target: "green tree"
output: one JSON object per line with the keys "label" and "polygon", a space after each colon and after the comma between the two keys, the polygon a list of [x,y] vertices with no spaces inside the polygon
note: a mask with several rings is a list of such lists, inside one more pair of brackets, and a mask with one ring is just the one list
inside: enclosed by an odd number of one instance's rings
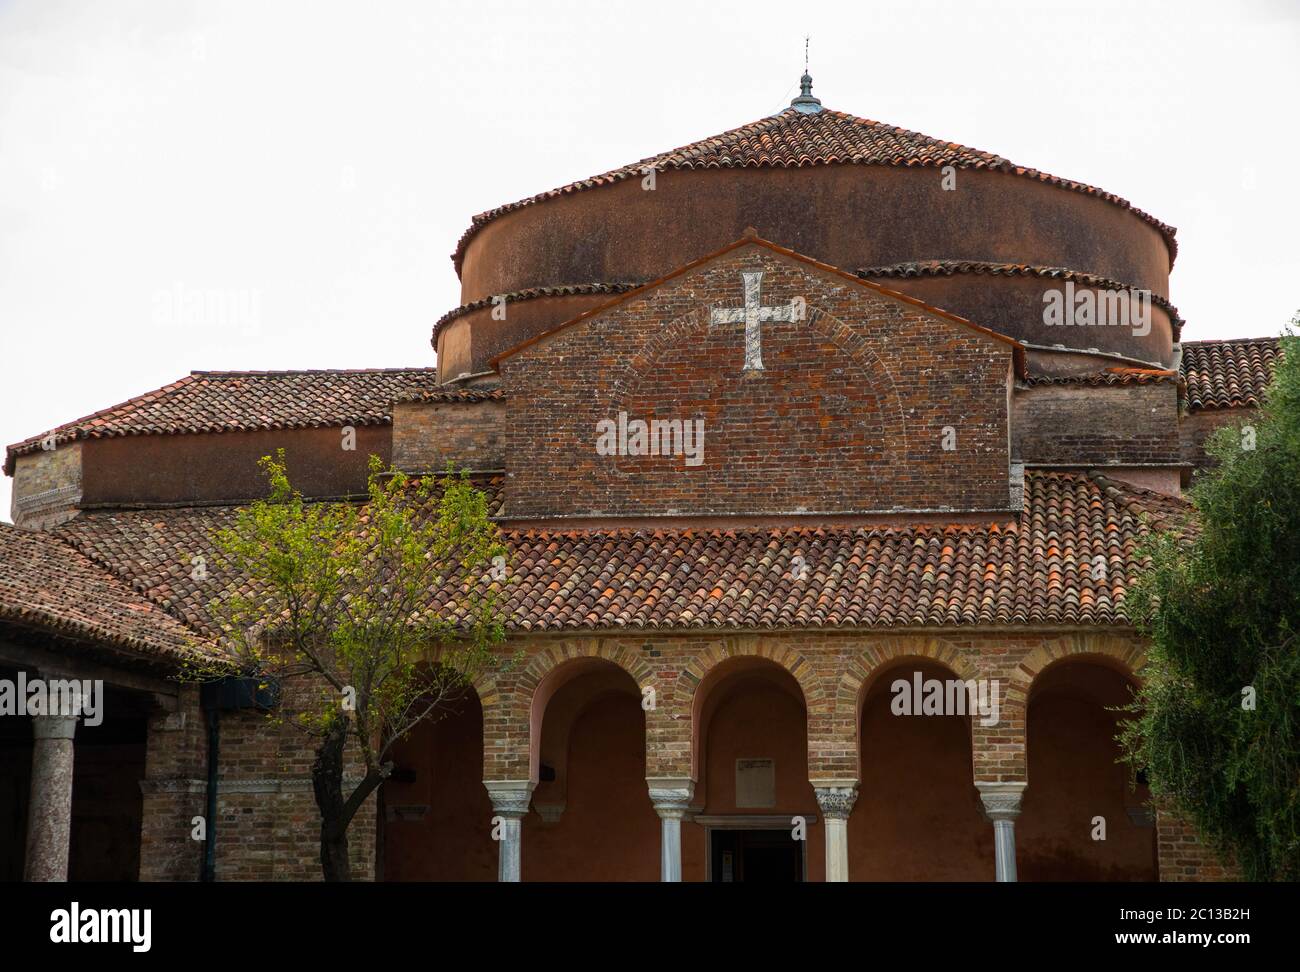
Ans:
{"label": "green tree", "polygon": [[1295,636],[1300,624],[1300,340],[1289,333],[1282,340],[1283,353],[1258,416],[1214,433],[1207,446],[1217,465],[1199,477],[1189,494],[1195,513],[1181,531],[1156,533],[1145,546],[1149,562],[1126,603],[1152,641],[1143,685],[1132,707],[1135,717],[1120,734],[1126,758],[1135,769],[1145,769],[1154,796],[1170,801],[1221,854],[1233,856],[1248,880],[1293,880],[1300,876],[1300,646]]}
{"label": "green tree", "polygon": [[[488,514],[486,497],[463,476],[414,480],[370,458],[367,501],[363,504],[308,502],[291,488],[283,452],[260,460],[270,482],[270,496],[240,509],[232,524],[214,535],[218,566],[227,578],[238,579],[211,605],[240,667],[282,687],[286,701],[278,714],[318,740],[311,778],[321,818],[321,864],[325,880],[349,880],[348,829],[360,807],[390,773],[389,748],[421,720],[438,717],[462,693],[476,674],[498,663],[492,647],[505,639],[496,596],[507,553]],[[348,792],[344,781],[350,743],[359,761],[360,780]]]}

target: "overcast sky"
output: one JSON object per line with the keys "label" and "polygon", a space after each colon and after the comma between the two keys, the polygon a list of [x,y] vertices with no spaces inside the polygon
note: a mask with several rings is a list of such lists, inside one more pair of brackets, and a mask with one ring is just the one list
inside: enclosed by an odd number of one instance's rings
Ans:
{"label": "overcast sky", "polygon": [[[0,434],[8,444],[174,380],[194,369],[262,369],[430,365],[430,325],[460,300],[449,252],[474,213],[772,114],[795,94],[808,32],[816,93],[826,106],[995,152],[1016,162],[1106,188],[1177,228],[1181,251],[1170,284],[1188,339],[1276,334],[1297,308],[1300,45],[1300,0],[949,2],[556,3],[246,2],[0,0]],[[170,296],[212,292],[228,300],[227,317],[178,313]],[[0,517],[9,518],[11,479],[0,479]]]}

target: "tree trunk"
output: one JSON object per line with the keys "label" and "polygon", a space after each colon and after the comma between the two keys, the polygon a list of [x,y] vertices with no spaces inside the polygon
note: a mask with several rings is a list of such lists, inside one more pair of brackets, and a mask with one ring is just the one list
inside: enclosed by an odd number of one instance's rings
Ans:
{"label": "tree trunk", "polygon": [[320,856],[323,876],[325,881],[351,881],[349,854],[348,829],[353,818],[369,796],[381,784],[392,765],[387,763],[377,771],[369,771],[345,801],[343,794],[344,760],[350,725],[347,716],[340,716],[332,726],[318,749],[312,769],[312,779],[316,802],[321,815]]}
{"label": "tree trunk", "polygon": [[350,820],[344,819],[344,801],[342,793],[343,768],[349,721],[346,716],[340,715],[331,727],[319,748],[312,769],[312,779],[316,802],[321,815],[320,856],[324,881],[350,881],[351,877],[348,850],[347,826]]}

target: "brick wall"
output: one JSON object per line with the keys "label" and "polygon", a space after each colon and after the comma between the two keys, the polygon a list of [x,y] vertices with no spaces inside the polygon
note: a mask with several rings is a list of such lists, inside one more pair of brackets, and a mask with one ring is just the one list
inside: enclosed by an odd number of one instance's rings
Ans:
{"label": "brick wall", "polygon": [[82,498],[82,443],[66,443],[55,450],[35,452],[15,458],[11,507],[12,522],[17,526],[36,530],[47,529],[75,516],[75,506]]}
{"label": "brick wall", "polygon": [[449,461],[458,469],[482,470],[502,468],[505,464],[504,427],[506,404],[500,400],[462,403],[397,403],[393,415],[393,464],[404,471],[443,471]]}
{"label": "brick wall", "polygon": [[1162,464],[1182,461],[1178,436],[1177,389],[1171,382],[1145,385],[1087,387],[1051,385],[1017,389],[1013,402],[1012,454],[1021,461],[1032,463]]}
{"label": "brick wall", "polygon": [[1162,810],[1157,815],[1159,870],[1160,880],[1170,882],[1215,881],[1240,880],[1240,872],[1231,861],[1223,861],[1205,844],[1200,841],[1190,823],[1170,811]]}
{"label": "brick wall", "polygon": [[[215,824],[216,878],[220,881],[320,880],[319,817],[310,783],[310,768],[315,756],[315,742],[285,720],[249,711],[222,712],[217,817]],[[191,838],[194,817],[206,814],[207,723],[198,703],[198,688],[185,687],[177,712],[157,713],[150,721],[144,792],[144,820],[141,845],[141,880],[198,880],[203,846]],[[375,798],[373,794],[353,821],[348,833],[354,880],[371,880],[375,873]],[[356,752],[348,773],[357,774]]]}
{"label": "brick wall", "polygon": [[1218,429],[1228,425],[1243,426],[1258,422],[1259,418],[1258,408],[1242,408],[1205,410],[1182,415],[1179,420],[1178,429],[1183,460],[1192,463],[1198,470],[1209,467],[1212,463],[1205,451],[1205,441]]}
{"label": "brick wall", "polygon": [[387,462],[391,455],[391,429],[388,425],[356,426],[353,435],[345,435],[345,427],[279,429],[213,433],[119,436],[85,441],[83,501],[87,504],[175,504],[240,500],[266,495],[268,485],[259,460],[283,447],[293,488],[312,498],[365,493],[369,458],[374,453]]}
{"label": "brick wall", "polygon": [[[515,516],[834,511],[909,509],[1006,509],[1008,500],[1008,387],[1011,347],[971,329],[755,245],[736,250],[524,349],[500,362],[508,400],[505,441],[510,463],[506,486],[506,506]],[[703,420],[705,435],[702,463],[689,466],[684,455],[604,456],[597,453],[598,423],[622,412],[630,419]],[[742,304],[741,271],[763,271],[761,303],[776,307],[801,296],[807,303],[808,320],[762,326],[762,371],[745,371],[744,324],[710,325],[709,309]]]}

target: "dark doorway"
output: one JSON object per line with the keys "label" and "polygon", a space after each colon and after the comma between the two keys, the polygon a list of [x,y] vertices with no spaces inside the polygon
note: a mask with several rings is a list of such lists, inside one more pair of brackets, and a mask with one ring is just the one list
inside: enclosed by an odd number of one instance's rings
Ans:
{"label": "dark doorway", "polygon": [[789,883],[800,882],[804,879],[803,841],[793,839],[790,829],[768,830],[711,830],[711,873],[713,882]]}

